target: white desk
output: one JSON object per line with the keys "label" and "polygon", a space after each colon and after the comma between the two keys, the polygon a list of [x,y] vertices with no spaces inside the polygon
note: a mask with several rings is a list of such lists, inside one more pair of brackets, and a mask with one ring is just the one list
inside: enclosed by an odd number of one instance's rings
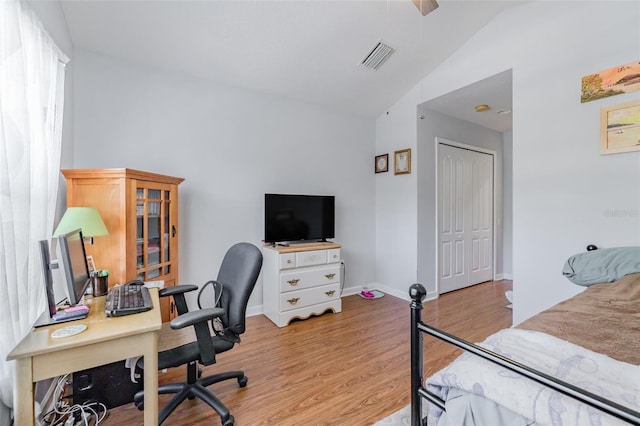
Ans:
{"label": "white desk", "polygon": [[[162,326],[157,289],[150,289],[154,309],[140,314],[111,318],[106,317],[104,311],[105,296],[89,299],[90,313],[85,319],[34,329],[8,354],[7,360],[16,360],[14,399],[15,425],[34,425],[34,382],[138,356],[145,356],[144,383],[144,425],[156,425],[158,417],[158,376],[157,372],[158,332]],[[71,324],[87,324],[87,330],[75,336],[58,339],[50,338],[50,332]]]}

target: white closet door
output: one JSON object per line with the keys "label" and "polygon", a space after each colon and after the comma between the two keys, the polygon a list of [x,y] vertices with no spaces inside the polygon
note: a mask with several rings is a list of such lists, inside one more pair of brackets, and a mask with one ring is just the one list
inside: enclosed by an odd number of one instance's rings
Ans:
{"label": "white closet door", "polygon": [[465,204],[468,200],[468,189],[465,185],[465,165],[464,150],[458,149],[445,145],[439,145],[439,189],[438,193],[439,219],[439,256],[440,292],[447,292],[468,286],[468,246],[467,242],[468,226],[465,214],[466,208]]}
{"label": "white closet door", "polygon": [[493,156],[447,145],[440,144],[438,149],[439,157],[438,213],[439,237],[439,293],[455,290],[492,279],[493,253]]}
{"label": "white closet door", "polygon": [[473,151],[466,151],[469,165],[471,169],[471,210],[470,237],[471,259],[469,285],[484,282],[493,279],[493,160],[493,156]]}

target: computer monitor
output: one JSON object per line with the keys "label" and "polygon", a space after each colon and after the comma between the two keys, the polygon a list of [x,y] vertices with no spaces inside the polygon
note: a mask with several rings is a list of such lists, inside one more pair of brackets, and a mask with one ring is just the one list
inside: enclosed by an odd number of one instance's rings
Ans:
{"label": "computer monitor", "polygon": [[45,287],[45,293],[47,300],[49,317],[53,317],[57,311],[53,287],[52,266],[50,256],[49,245],[47,240],[38,241],[41,255],[41,263]]}
{"label": "computer monitor", "polygon": [[69,305],[74,306],[81,303],[85,292],[90,282],[90,276],[86,256],[82,232],[80,228],[62,235],[58,236],[59,247],[60,251],[59,259],[59,263],[64,270],[65,279],[68,291]]}

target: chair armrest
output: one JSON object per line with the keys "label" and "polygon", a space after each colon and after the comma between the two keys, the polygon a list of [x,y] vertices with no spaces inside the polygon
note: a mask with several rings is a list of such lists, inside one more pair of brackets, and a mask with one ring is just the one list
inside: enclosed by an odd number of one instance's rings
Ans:
{"label": "chair armrest", "polygon": [[199,310],[188,312],[177,317],[170,321],[170,327],[173,329],[179,329],[208,321],[214,318],[221,317],[226,311],[222,308],[208,308]]}
{"label": "chair armrest", "polygon": [[195,285],[185,284],[176,285],[165,287],[159,290],[159,296],[161,297],[172,296],[178,294],[183,294],[197,289],[199,287]]}

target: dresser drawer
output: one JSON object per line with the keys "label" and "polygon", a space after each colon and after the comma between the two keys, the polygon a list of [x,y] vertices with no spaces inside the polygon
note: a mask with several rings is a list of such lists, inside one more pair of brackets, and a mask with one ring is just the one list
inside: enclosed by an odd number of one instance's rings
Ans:
{"label": "dresser drawer", "polygon": [[338,299],[340,298],[340,284],[337,283],[327,285],[284,293],[280,295],[280,307],[282,312],[290,310],[313,305]]}
{"label": "dresser drawer", "polygon": [[288,269],[295,268],[296,266],[296,257],[295,253],[286,253],[288,254],[283,254],[279,255],[280,263],[280,269]]}
{"label": "dresser drawer", "polygon": [[298,267],[302,267],[309,266],[327,264],[327,250],[316,250],[314,251],[309,251],[296,253],[296,263]]}
{"label": "dresser drawer", "polygon": [[333,249],[327,250],[328,258],[327,264],[328,263],[336,263],[341,261],[341,255],[340,250],[338,247],[337,249]]}
{"label": "dresser drawer", "polygon": [[340,279],[340,268],[339,264],[333,264],[335,265],[320,267],[313,267],[283,272],[280,275],[280,288],[281,292],[285,292],[322,285],[334,283],[339,283]]}

